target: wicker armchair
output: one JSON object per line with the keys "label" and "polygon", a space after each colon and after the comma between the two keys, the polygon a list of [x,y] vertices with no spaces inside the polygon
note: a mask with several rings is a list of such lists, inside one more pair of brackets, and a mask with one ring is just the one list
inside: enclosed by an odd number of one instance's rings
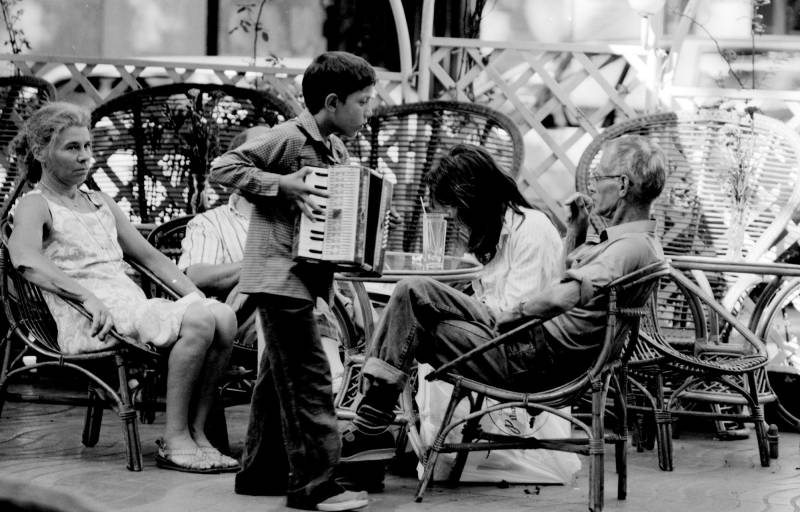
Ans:
{"label": "wicker armchair", "polygon": [[138,90],[114,98],[96,108],[92,113],[95,169],[87,182],[89,186],[106,192],[117,202],[136,224],[161,223],[176,217],[201,211],[206,207],[224,203],[229,193],[218,187],[206,185],[207,166],[211,159],[226,150],[232,138],[244,129],[256,125],[274,125],[295,115],[291,107],[269,92],[226,85],[180,83]]}
{"label": "wicker armchair", "polygon": [[56,99],[56,91],[52,84],[43,79],[31,76],[0,77],[0,197],[3,201],[3,206],[0,212],[0,218],[4,218],[11,205],[7,195],[14,189],[18,176],[15,159],[11,154],[10,143],[17,134],[25,120],[35,111],[48,102]]}
{"label": "wicker armchair", "polygon": [[[726,112],[703,111],[696,113],[681,112],[646,115],[610,127],[583,152],[576,173],[576,189],[587,192],[591,172],[600,160],[602,147],[607,141],[623,135],[638,134],[658,142],[670,158],[670,170],[665,187],[653,210],[665,253],[677,257],[690,256],[711,261],[734,257],[731,243],[738,223],[733,220],[737,209],[732,199],[736,166],[742,165],[749,174],[744,194],[747,204],[747,222],[743,224],[743,255],[746,262],[771,262],[800,236],[791,218],[800,200],[800,135],[779,121],[759,114],[741,116]],[[657,320],[660,332],[672,347],[689,356],[702,349],[697,343],[714,343],[715,350],[736,352],[728,337],[736,331],[724,316],[704,314],[676,280],[665,280],[659,292]],[[698,403],[709,403],[712,411],[704,416],[718,420],[751,418],[751,413],[739,410],[751,403],[728,386],[718,386],[696,378],[670,405],[671,415],[703,415],[696,409]],[[734,313],[744,310],[762,277],[754,274],[716,271],[701,272],[688,269],[705,291]],[[666,355],[648,346],[640,346],[633,354],[630,367],[647,382],[655,382],[643,376],[647,369],[660,368],[658,362]],[[776,398],[764,374],[763,367],[756,370],[760,404]],[[688,376],[673,370],[660,376],[667,379],[670,389],[677,389]],[[661,469],[671,469],[673,460],[665,454],[668,447],[659,445]],[[743,388],[747,387],[746,377],[742,372],[731,376]],[[667,415],[655,414],[658,424],[667,420]],[[645,393],[643,408],[653,406]],[[741,151],[740,141],[746,141],[745,151]],[[652,388],[651,395],[659,395]]]}
{"label": "wicker armchair", "polygon": [[[475,104],[444,101],[431,101],[378,108],[366,127],[353,139],[346,141],[351,157],[371,168],[391,172],[396,178],[392,204],[403,221],[401,228],[392,230],[389,236],[388,249],[409,252],[421,252],[421,198],[426,198],[422,178],[454,144],[469,143],[479,145],[490,151],[500,166],[516,177],[522,164],[524,148],[520,131],[510,118],[490,108]],[[449,222],[446,245],[446,254],[453,254],[457,251],[459,235],[453,222]]]}
{"label": "wicker armchair", "polygon": [[[524,324],[445,364],[426,377],[430,380],[438,379],[451,383],[454,387],[442,425],[425,462],[425,471],[417,491],[417,501],[421,500],[424,492],[431,479],[439,453],[458,453],[452,480],[457,483],[469,452],[479,450],[514,449],[519,448],[552,450],[574,452],[589,456],[589,511],[599,512],[603,509],[604,489],[604,442],[614,443],[618,478],[617,499],[625,499],[627,491],[626,429],[624,421],[618,423],[615,434],[606,434],[604,426],[606,399],[613,382],[615,390],[617,414],[624,419],[626,414],[625,405],[624,361],[628,340],[638,338],[640,318],[647,312],[646,303],[661,277],[668,274],[670,268],[664,263],[659,261],[610,283],[604,292],[608,294],[608,317],[600,352],[589,370],[572,381],[552,389],[527,392],[500,388],[460,376],[457,367],[467,362],[476,355],[500,346],[507,340],[513,339],[513,334],[540,324],[547,319],[538,319]],[[538,439],[483,433],[479,427],[480,418],[494,411],[513,407],[525,408],[533,414],[545,411],[566,419],[586,437],[561,439]],[[572,415],[562,412],[560,408],[582,402],[587,391],[591,394],[592,407],[589,425]],[[459,420],[452,421],[456,407],[462,399],[468,399],[471,413]],[[449,432],[463,424],[463,440],[459,443],[446,443],[446,437]],[[630,303],[629,296],[645,297],[641,303]],[[484,402],[487,397],[497,404],[487,406]],[[642,292],[631,295],[632,288]]]}
{"label": "wicker armchair", "polygon": [[[145,369],[139,374],[140,380],[152,374],[150,369],[157,365],[162,356],[152,347],[143,345],[112,330],[110,335],[117,343],[102,351],[78,354],[63,354],[59,348],[55,323],[39,288],[22,277],[11,264],[5,244],[10,229],[4,220],[3,227],[3,246],[0,255],[0,290],[5,314],[10,326],[3,340],[3,361],[0,373],[0,414],[5,401],[9,398],[8,387],[12,378],[39,368],[56,367],[76,372],[89,380],[88,397],[76,403],[88,406],[81,440],[86,447],[93,447],[98,442],[104,408],[109,405],[117,412],[122,423],[125,442],[126,467],[133,471],[142,471],[141,447],[129,371],[131,365]],[[45,402],[54,400],[62,404],[65,397],[41,395],[36,398]],[[69,304],[88,317],[88,312],[78,303],[63,297]],[[37,363],[27,366],[22,360],[25,355],[37,355]],[[26,399],[25,395],[13,398]],[[17,350],[12,351],[12,343]]]}
{"label": "wicker armchair", "polygon": [[[764,343],[722,306],[679,270],[671,267],[669,279],[678,286],[690,302],[695,320],[697,345],[693,353],[679,350],[662,336],[656,317],[658,313],[655,303],[649,310],[642,324],[629,382],[646,398],[656,415],[659,465],[662,470],[672,471],[673,467],[672,436],[672,415],[676,412],[683,415],[715,419],[720,417],[731,418],[754,423],[761,465],[768,468],[771,459],[778,456],[777,436],[768,436],[762,404],[775,400],[775,395],[770,392],[764,369],[768,361]],[[693,400],[716,401],[731,404],[744,404],[748,407],[735,412],[727,411],[723,415],[719,413],[684,409],[679,402],[687,397]],[[706,329],[706,325],[725,323],[740,334],[746,347],[729,347],[716,343],[715,333]],[[673,388],[666,394],[665,383],[669,379]],[[704,318],[715,318],[716,322],[703,322]],[[645,380],[652,380],[652,385],[646,385]]]}

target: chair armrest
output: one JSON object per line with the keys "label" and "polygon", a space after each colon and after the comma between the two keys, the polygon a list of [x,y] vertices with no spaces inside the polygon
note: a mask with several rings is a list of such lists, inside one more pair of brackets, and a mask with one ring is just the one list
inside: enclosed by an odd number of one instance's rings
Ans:
{"label": "chair armrest", "polygon": [[[460,365],[476,356],[501,345],[511,339],[517,334],[540,325],[546,321],[557,316],[557,313],[546,317],[529,319],[523,323],[507,331],[487,342],[455,358],[441,366],[426,376],[426,380],[435,380],[445,373]],[[669,265],[663,261],[658,261],[621,277],[601,289],[599,293],[608,293],[613,289],[623,289],[651,282],[669,273]]]}
{"label": "chair armrest", "polygon": [[696,300],[704,304],[711,310],[731,325],[751,346],[755,351],[758,356],[766,357],[766,352],[763,342],[756,337],[754,333],[750,330],[720,304],[680,271],[672,267],[670,269],[670,277],[674,280],[686,291],[690,292]]}
{"label": "chair armrest", "polygon": [[446,363],[427,375],[426,380],[432,381],[440,378],[441,375],[462,364],[468,360],[491,349],[495,348],[512,338],[514,335],[541,324],[549,318],[536,318],[528,321],[496,337],[484,344],[474,348],[467,352]]}
{"label": "chair armrest", "polygon": [[[133,338],[121,334],[113,328],[109,331],[108,335],[117,340],[131,347],[151,355],[157,356],[160,354],[152,344],[144,344]],[[58,294],[60,298],[87,318],[91,320],[92,316],[83,305],[83,304],[67,296],[60,294]]]}
{"label": "chair armrest", "polygon": [[670,271],[669,263],[665,261],[657,261],[639,269],[629,273],[611,282],[602,288],[606,292],[612,288],[625,289],[643,284],[644,282],[651,281],[657,277],[664,277],[668,275]]}
{"label": "chair armrest", "polygon": [[151,284],[163,292],[166,297],[172,300],[177,300],[181,298],[181,295],[155,274],[147,268],[134,260],[126,259],[126,262],[133,268],[143,276],[143,285]]}

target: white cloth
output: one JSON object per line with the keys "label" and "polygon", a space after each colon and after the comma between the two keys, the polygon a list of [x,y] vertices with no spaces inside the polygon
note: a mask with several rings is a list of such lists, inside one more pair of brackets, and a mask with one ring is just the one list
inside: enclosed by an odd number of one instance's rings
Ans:
{"label": "white cloth", "polygon": [[563,274],[564,266],[563,244],[558,232],[546,215],[540,211],[532,209],[522,209],[521,215],[509,208],[506,212],[495,257],[485,264],[478,278],[472,283],[475,296],[496,312],[513,310],[521,300],[551,283],[558,281]]}
{"label": "white cloth", "polygon": [[[557,231],[546,215],[537,210],[523,208],[521,214],[507,209],[495,257],[484,266],[478,277],[472,284],[476,299],[480,300],[498,312],[515,308],[521,300],[560,280],[564,272],[563,243]],[[580,468],[580,461],[576,454],[541,450],[501,450],[497,451],[470,453],[460,481],[526,483],[567,483]],[[509,422],[518,425],[519,434],[534,435],[541,439],[549,437],[568,437],[571,428],[569,422],[545,412],[536,416],[533,426],[529,425],[529,414],[524,409],[506,409],[488,415],[481,420],[481,427],[488,432],[503,433]],[[453,387],[440,381],[430,382],[423,378],[432,368],[428,365],[420,365],[417,398],[420,415],[420,433],[424,444],[430,447],[437,433]],[[455,458],[455,454],[441,454],[437,463],[434,475],[435,480],[447,479]],[[447,442],[460,442],[462,429],[455,428],[448,436]],[[462,402],[453,418],[464,417],[468,412],[468,407]],[[417,468],[420,475],[423,469],[421,463]]]}
{"label": "white cloth", "polygon": [[[116,330],[141,342],[167,348],[177,341],[183,317],[190,303],[201,298],[196,295],[173,301],[158,298],[148,299],[142,290],[126,273],[127,265],[123,259],[123,252],[117,238],[117,230],[114,215],[103,199],[95,192],[88,192],[86,197],[99,209],[91,212],[77,212],[52,200],[37,189],[28,194],[38,194],[46,200],[52,217],[52,226],[43,243],[43,254],[66,274],[94,293],[109,310]],[[114,343],[112,338],[102,341],[90,335],[92,322],[54,293],[42,289],[44,299],[57,325],[59,346],[64,354],[75,354],[106,349]]]}
{"label": "white cloth", "polygon": [[182,242],[182,253],[177,266],[183,271],[191,265],[202,263],[207,264],[227,264],[242,261],[249,221],[249,210],[252,206],[244,198],[233,194],[226,205],[214,208],[196,216],[187,224],[185,237]]}

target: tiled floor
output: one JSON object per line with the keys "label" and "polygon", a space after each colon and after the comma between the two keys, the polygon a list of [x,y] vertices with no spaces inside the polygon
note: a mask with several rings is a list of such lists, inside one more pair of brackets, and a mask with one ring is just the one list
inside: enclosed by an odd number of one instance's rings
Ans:
{"label": "tiled floor", "polygon": [[[154,442],[162,427],[160,414],[155,424],[140,426],[145,455],[145,470],[137,473],[127,471],[123,465],[121,431],[115,414],[108,412],[105,417],[98,446],[87,449],[79,443],[83,411],[72,406],[10,403],[5,406],[0,423],[0,492],[20,492],[8,484],[19,482],[67,492],[83,498],[100,511],[151,512],[262,512],[284,510],[282,498],[245,497],[233,494],[233,475],[195,475],[157,469],[153,460]],[[613,457],[607,457],[606,511],[698,512],[730,511],[777,512],[800,510],[800,464],[798,449],[800,435],[788,433],[781,434],[781,457],[768,468],[760,468],[754,440],[718,441],[705,434],[685,433],[675,444],[676,471],[666,474],[657,469],[655,452],[629,453],[629,495],[626,501],[616,500],[616,477],[613,471]],[[438,487],[431,489],[422,503],[416,505],[412,498],[416,483],[412,478],[388,477],[385,493],[371,495],[370,511],[502,511],[535,510],[554,512],[586,510],[587,473],[584,468],[568,486],[524,486],[472,485],[449,489]],[[248,408],[240,406],[227,410],[233,447],[241,446]]]}

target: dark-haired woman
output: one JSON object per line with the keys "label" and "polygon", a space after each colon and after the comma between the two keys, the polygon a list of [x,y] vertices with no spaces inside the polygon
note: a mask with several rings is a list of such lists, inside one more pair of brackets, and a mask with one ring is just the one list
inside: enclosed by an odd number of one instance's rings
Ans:
{"label": "dark-haired woman", "polygon": [[[379,322],[368,352],[363,372],[367,386],[366,393],[357,410],[356,417],[343,433],[342,462],[361,462],[391,458],[394,452],[392,435],[386,428],[394,418],[394,404],[408,377],[408,372],[414,360],[437,366],[475,347],[476,337],[459,331],[465,324],[451,321],[464,320],[472,323],[488,339],[500,313],[517,308],[523,299],[557,280],[563,274],[563,245],[558,232],[544,213],[531,207],[521,194],[512,178],[501,169],[485,149],[471,145],[456,145],[426,178],[434,209],[448,209],[469,233],[468,249],[484,266],[478,278],[472,283],[475,295],[469,296],[430,278],[419,277],[406,279],[397,284]],[[527,339],[518,344],[519,353],[507,358],[506,349],[487,352],[478,369],[475,364],[466,368],[488,381],[504,381],[527,372],[525,351],[533,348]]]}
{"label": "dark-haired woman", "polygon": [[[41,288],[58,327],[58,343],[64,353],[80,353],[106,349],[112,339],[106,336],[112,327],[121,333],[169,351],[166,399],[166,424],[155,459],[160,467],[181,471],[211,473],[236,470],[239,464],[213,447],[203,432],[206,419],[213,403],[217,383],[228,362],[236,329],[235,315],[227,305],[205,298],[186,276],[167,258],[145,241],[118,206],[107,194],[81,189],[90,169],[92,154],[89,112],[71,103],[51,103],[38,110],[28,120],[15,141],[15,150],[26,171],[26,178],[36,187],[21,199],[14,213],[14,228],[9,241],[10,260],[24,277]],[[126,275],[123,255],[130,257],[149,269],[184,296],[181,300],[147,299],[141,289]],[[91,315],[90,321],[68,305],[60,296],[67,296],[82,303]]]}

